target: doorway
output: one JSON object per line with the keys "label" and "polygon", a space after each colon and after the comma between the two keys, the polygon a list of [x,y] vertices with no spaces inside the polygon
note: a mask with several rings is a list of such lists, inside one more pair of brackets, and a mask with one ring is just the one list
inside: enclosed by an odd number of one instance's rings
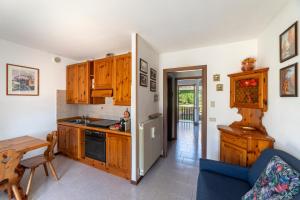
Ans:
{"label": "doorway", "polygon": [[[167,156],[169,150],[168,145],[172,145],[171,141],[176,141],[176,144],[180,146],[188,146],[187,141],[193,140],[193,142],[198,143],[192,145],[197,145],[194,149],[199,147],[199,151],[202,158],[206,158],[207,150],[207,104],[206,106],[207,98],[206,89],[207,81],[207,70],[206,66],[196,66],[192,67],[182,67],[178,68],[164,69],[163,74],[163,105],[164,127],[164,156]],[[183,142],[179,140],[186,140]]]}

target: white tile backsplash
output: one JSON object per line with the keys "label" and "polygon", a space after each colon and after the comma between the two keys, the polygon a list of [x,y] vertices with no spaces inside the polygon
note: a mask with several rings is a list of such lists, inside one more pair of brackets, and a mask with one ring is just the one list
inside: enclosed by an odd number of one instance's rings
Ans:
{"label": "white tile backsplash", "polygon": [[56,115],[57,113],[57,119],[67,118],[70,117],[77,116],[78,114],[78,106],[73,104],[66,104],[66,91],[64,90],[57,90],[57,110]]}
{"label": "white tile backsplash", "polygon": [[130,106],[117,106],[113,105],[113,98],[106,98],[105,100],[105,104],[95,105],[82,105],[76,104],[72,105],[70,104],[66,104],[66,91],[64,90],[58,90],[57,93],[57,115],[58,119],[63,118],[69,117],[76,116],[88,115],[89,117],[100,118],[116,120],[118,120],[122,117],[125,110],[128,109],[130,113]]}

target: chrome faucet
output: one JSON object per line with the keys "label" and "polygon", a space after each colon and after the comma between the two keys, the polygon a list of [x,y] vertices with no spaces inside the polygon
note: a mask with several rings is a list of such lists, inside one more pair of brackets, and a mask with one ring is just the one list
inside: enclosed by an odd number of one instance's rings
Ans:
{"label": "chrome faucet", "polygon": [[81,120],[85,123],[83,124],[87,124],[89,122],[88,117],[90,116],[86,115],[82,115]]}

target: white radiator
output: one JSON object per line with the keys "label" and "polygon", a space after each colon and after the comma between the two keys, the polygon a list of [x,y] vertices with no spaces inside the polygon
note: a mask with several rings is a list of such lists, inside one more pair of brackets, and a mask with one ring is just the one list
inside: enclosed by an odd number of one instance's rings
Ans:
{"label": "white radiator", "polygon": [[161,116],[157,118],[145,121],[145,122],[139,124],[139,156],[140,176],[144,176],[147,172],[160,156],[162,154],[163,150],[163,120]]}

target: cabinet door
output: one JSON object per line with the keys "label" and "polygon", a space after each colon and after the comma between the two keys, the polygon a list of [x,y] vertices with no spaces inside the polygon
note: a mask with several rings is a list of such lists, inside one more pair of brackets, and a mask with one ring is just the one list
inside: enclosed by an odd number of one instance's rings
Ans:
{"label": "cabinet door", "polygon": [[247,163],[247,153],[246,149],[241,148],[232,144],[222,141],[221,142],[221,161],[231,164],[239,165],[245,167],[246,167]]}
{"label": "cabinet door", "polygon": [[95,60],[94,63],[94,77],[95,89],[112,89],[112,74],[113,62],[113,58],[104,58],[106,59]]}
{"label": "cabinet door", "polygon": [[84,104],[88,104],[89,102],[89,66],[87,62],[83,63],[78,64],[78,84],[79,82],[78,89],[78,103]]}
{"label": "cabinet door", "polygon": [[114,103],[115,105],[119,105],[130,106],[131,102],[131,54],[129,53],[124,55],[116,56],[114,62],[114,68],[113,72],[114,74],[113,78],[114,82]]}
{"label": "cabinet door", "polygon": [[131,161],[131,150],[130,152],[131,146],[130,137],[112,134],[107,134],[107,138],[106,142],[107,146],[106,151],[107,159],[106,163],[107,165],[108,171],[114,174],[121,176],[125,178],[130,179]]}
{"label": "cabinet door", "polygon": [[67,103],[72,104],[79,102],[78,101],[78,66],[76,63],[75,65],[71,65],[67,66],[66,78],[67,82],[67,92],[66,97]]}
{"label": "cabinet door", "polygon": [[67,155],[72,158],[74,159],[78,159],[78,151],[80,143],[79,138],[79,129],[77,128],[72,127],[68,127],[67,136]]}
{"label": "cabinet door", "polygon": [[65,126],[63,126],[59,125],[58,128],[58,151],[65,154],[66,152],[66,139],[67,131]]}

